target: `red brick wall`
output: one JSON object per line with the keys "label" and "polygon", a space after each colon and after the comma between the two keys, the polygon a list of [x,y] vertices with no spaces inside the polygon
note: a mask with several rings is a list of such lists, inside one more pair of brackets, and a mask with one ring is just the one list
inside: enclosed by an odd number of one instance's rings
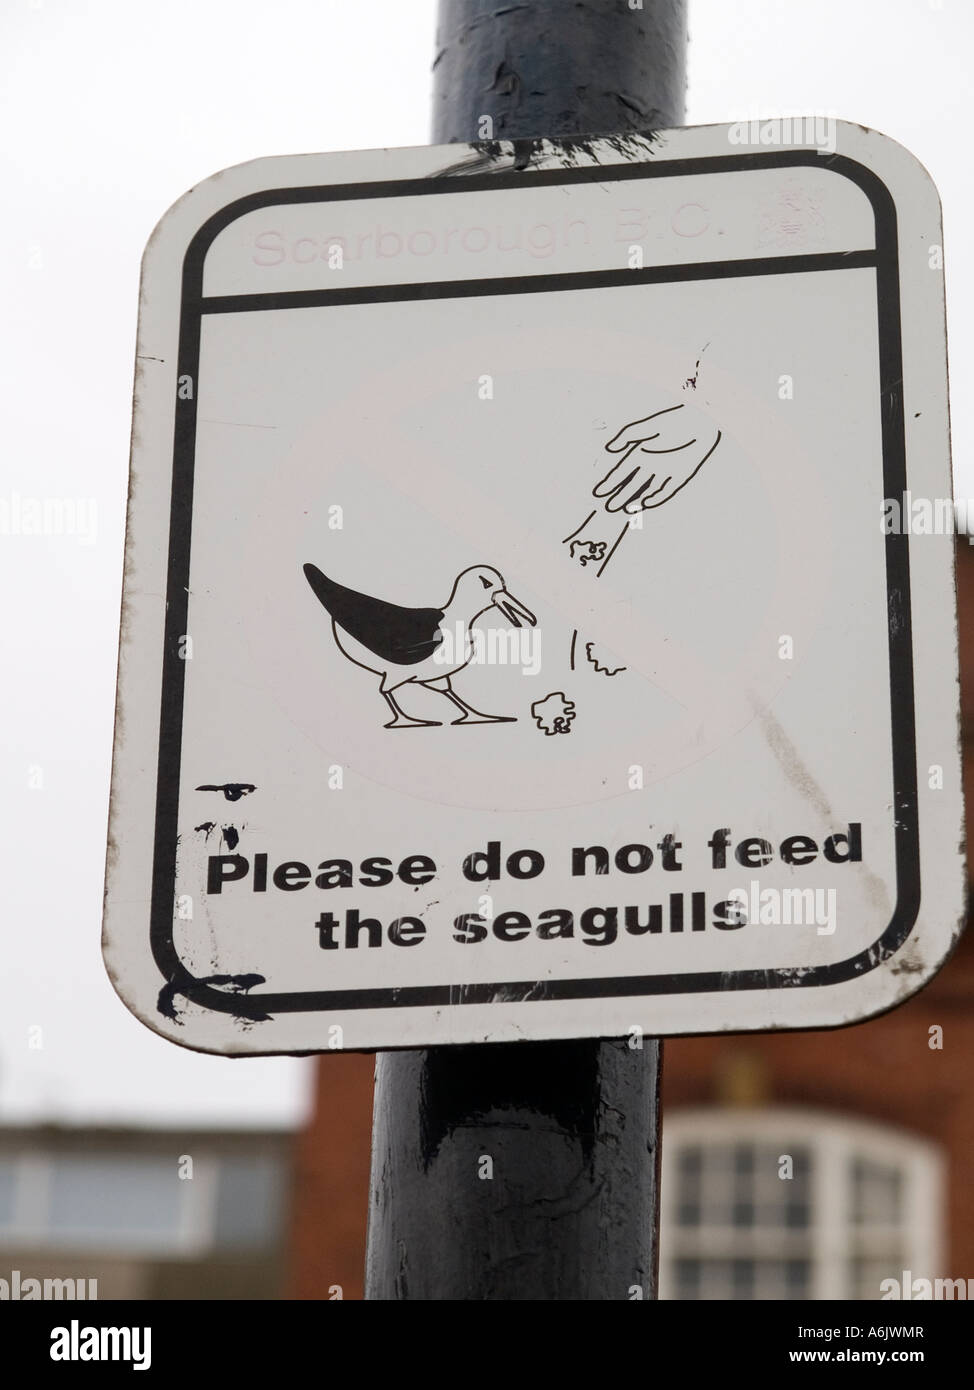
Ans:
{"label": "red brick wall", "polygon": [[317,1065],[315,1108],[311,1124],[298,1139],[295,1166],[290,1275],[285,1297],[304,1299],[329,1299],[333,1285],[341,1286],[344,1299],[362,1299],[363,1291],[374,1064],[373,1056],[323,1054]]}

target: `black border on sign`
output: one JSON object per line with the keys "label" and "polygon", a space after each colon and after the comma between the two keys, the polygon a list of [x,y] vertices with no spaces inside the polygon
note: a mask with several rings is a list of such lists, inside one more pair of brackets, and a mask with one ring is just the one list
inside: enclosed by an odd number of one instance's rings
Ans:
{"label": "black border on sign", "polygon": [[[892,814],[898,899],[889,925],[872,946],[845,960],[804,970],[776,968],[625,977],[277,993],[229,993],[191,975],[175,950],[173,917],[185,662],[179,655],[180,636],[187,631],[189,575],[201,324],[204,314],[298,307],[547,291],[869,267],[876,270],[884,497],[903,495],[906,483],[897,221],[892,194],[876,173],[846,156],[825,157],[810,149],[654,162],[537,170],[503,170],[485,174],[268,190],[236,200],[209,218],[192,238],[184,258],[177,374],[196,382],[193,399],[176,403],[150,937],[153,956],[166,982],[163,996],[180,995],[211,1010],[261,1022],[276,1013],[499,1003],[514,999],[533,1004],[561,1000],[809,987],[841,983],[867,974],[902,947],[916,923],[920,900],[914,689],[908,535],[888,534],[885,541],[894,803]],[[537,187],[595,181],[600,183],[806,165],[822,166],[852,181],[869,198],[875,218],[875,251],[813,254],[663,267],[205,298],[203,294],[203,261],[216,235],[240,216],[265,206]]]}

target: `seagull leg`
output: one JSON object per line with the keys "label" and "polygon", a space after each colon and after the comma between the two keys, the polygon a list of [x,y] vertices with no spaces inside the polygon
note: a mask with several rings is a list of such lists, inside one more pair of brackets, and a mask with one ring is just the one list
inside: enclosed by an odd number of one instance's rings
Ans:
{"label": "seagull leg", "polygon": [[401,709],[388,690],[383,689],[381,693],[387,702],[393,714],[393,719],[382,727],[389,728],[422,727],[440,727],[440,721],[418,720],[409,716]]}
{"label": "seagull leg", "polygon": [[452,688],[450,677],[444,677],[438,680],[424,683],[431,688],[439,690],[456,706],[461,710],[461,717],[451,721],[451,725],[504,722],[517,722],[515,717],[507,716],[492,716],[481,713],[463,701]]}

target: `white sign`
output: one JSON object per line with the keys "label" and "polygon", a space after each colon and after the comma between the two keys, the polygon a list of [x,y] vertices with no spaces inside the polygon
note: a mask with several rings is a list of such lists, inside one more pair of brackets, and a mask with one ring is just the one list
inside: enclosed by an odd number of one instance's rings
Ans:
{"label": "white sign", "polygon": [[828,144],[800,144],[772,124],[699,128],[578,147],[427,148],[262,160],[225,171],[191,191],[163,218],[144,256],[105,923],[107,967],[129,1009],[164,1037],[215,1053],[266,1053],[514,1039],[811,1028],[849,1023],[895,1006],[931,977],[950,949],[965,909],[940,207],[927,173],[902,147],[861,127],[840,124]]}

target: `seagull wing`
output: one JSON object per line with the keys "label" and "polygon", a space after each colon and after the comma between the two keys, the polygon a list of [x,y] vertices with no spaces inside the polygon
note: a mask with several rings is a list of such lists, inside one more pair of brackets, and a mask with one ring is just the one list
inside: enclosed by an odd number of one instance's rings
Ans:
{"label": "seagull wing", "polygon": [[418,664],[430,657],[443,640],[439,627],[444,615],[442,610],[431,608],[407,608],[352,590],[334,582],[312,564],[305,564],[303,570],[310,586],[335,623],[357,641],[388,663],[402,665]]}

